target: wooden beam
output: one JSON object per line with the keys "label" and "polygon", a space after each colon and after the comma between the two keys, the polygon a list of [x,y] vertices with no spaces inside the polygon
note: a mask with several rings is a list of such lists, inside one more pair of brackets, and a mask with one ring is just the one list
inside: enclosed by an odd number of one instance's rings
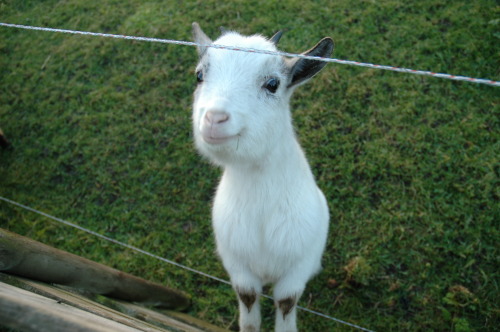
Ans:
{"label": "wooden beam", "polygon": [[[30,329],[31,324],[36,324],[40,327],[37,331],[43,330],[44,324],[57,322],[60,318],[58,313],[52,314],[52,310],[45,310],[52,307],[56,311],[63,307],[70,306],[78,309],[144,332],[164,332],[168,331],[189,332],[228,332],[228,331],[183,313],[169,310],[156,311],[134,304],[119,300],[115,300],[99,295],[82,294],[66,286],[55,286],[3,273],[0,273],[0,331],[2,331],[2,326],[6,326],[24,331]],[[40,298],[30,296],[18,291],[15,299],[2,293],[3,284],[10,285],[46,298],[43,302],[45,308],[37,308],[36,304]],[[71,331],[89,328],[85,321],[81,322],[77,320],[72,322],[79,329],[71,329]],[[45,330],[55,330],[49,326]],[[63,326],[67,324],[63,318]],[[31,313],[25,315],[19,313]],[[24,301],[19,301],[22,297]],[[12,311],[17,311],[13,315]]]}
{"label": "wooden beam", "polygon": [[190,300],[184,293],[134,276],[78,256],[51,247],[0,228],[0,270],[20,276],[49,283],[55,283],[89,291],[96,294],[100,294],[126,301],[132,301],[145,303],[169,309],[183,310],[189,306]]}
{"label": "wooden beam", "polygon": [[143,329],[139,329],[116,322],[65,304],[13,286],[5,284],[0,282],[0,320],[4,326],[25,331],[53,331],[57,332],[76,331],[85,331],[104,332],[108,331],[125,332],[129,332],[146,331]]}
{"label": "wooden beam", "polygon": [[131,303],[120,301],[115,301],[114,304],[121,312],[125,312],[131,316],[160,326],[177,328],[183,331],[188,325],[190,329],[198,331],[215,332],[229,332],[226,330],[215,326],[187,314],[179,312],[167,310],[163,310],[160,312],[154,311]]}

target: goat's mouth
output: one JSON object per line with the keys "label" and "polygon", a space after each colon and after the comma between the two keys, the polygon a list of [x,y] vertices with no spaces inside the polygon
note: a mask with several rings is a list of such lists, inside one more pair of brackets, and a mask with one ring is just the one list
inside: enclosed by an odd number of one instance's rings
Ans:
{"label": "goat's mouth", "polygon": [[202,137],[205,142],[209,144],[216,145],[218,145],[223,144],[232,140],[236,138],[239,138],[240,135],[239,134],[235,135],[223,136],[216,136],[212,135],[202,134]]}

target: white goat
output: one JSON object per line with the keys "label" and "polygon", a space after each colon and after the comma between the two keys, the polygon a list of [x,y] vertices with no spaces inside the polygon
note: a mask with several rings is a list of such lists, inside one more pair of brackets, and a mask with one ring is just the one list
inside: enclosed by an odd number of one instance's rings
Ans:
{"label": "white goat", "polygon": [[[218,252],[238,296],[240,316],[240,331],[259,331],[261,322],[259,299],[264,284],[273,283],[276,308],[276,331],[296,331],[296,305],[309,279],[319,271],[328,231],[329,214],[326,199],[316,184],[305,156],[295,136],[288,103],[295,87],[305,82],[322,69],[326,63],[319,61],[231,51],[200,46],[198,50],[200,61],[196,69],[198,85],[194,94],[193,121],[195,142],[199,152],[224,169],[213,204],[213,224]],[[268,39],[258,35],[245,37],[235,32],[225,31],[215,44],[275,51],[281,32]],[[329,57],[333,49],[333,40],[324,38],[304,55]],[[195,42],[205,45],[213,44],[197,23],[192,23]]]}

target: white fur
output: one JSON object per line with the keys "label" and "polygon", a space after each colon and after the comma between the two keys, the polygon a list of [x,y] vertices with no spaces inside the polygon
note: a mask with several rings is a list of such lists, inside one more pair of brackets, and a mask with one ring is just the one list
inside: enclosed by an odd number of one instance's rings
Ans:
{"label": "white fur", "polygon": [[[322,256],[327,236],[329,215],[326,200],[317,186],[305,156],[295,136],[288,102],[295,87],[287,87],[290,77],[290,67],[282,57],[208,48],[200,51],[201,60],[196,70],[203,72],[203,80],[196,89],[193,110],[193,126],[195,143],[200,153],[225,170],[218,186],[213,205],[213,224],[218,252],[237,292],[256,292],[257,298],[250,311],[239,299],[240,311],[240,327],[242,331],[258,331],[260,327],[260,310],[258,298],[264,284],[274,283],[274,298],[278,308],[276,314],[276,331],[296,331],[296,305],[285,317],[278,304],[281,300],[293,298],[296,304],[305,287],[306,282],[320,270]],[[231,31],[216,40],[216,44],[276,51],[275,44],[260,36],[245,37]],[[280,86],[274,94],[262,87],[270,77],[280,80]]]}

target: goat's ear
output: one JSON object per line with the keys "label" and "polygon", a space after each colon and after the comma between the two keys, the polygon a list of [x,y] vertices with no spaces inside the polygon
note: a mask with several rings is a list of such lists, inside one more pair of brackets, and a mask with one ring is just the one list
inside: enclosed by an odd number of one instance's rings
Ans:
{"label": "goat's ear", "polygon": [[[200,26],[197,22],[193,22],[192,27],[193,34],[194,40],[196,43],[204,45],[208,45],[212,44],[212,40],[204,33]],[[207,48],[207,47],[203,46],[199,46],[197,47],[199,56],[202,57],[205,52],[206,52]]]}
{"label": "goat's ear", "polygon": [[[298,58],[294,58],[286,61],[287,65],[290,69],[290,80],[288,86],[289,88],[306,82],[321,70],[328,62],[322,61]],[[307,56],[330,57],[333,51],[334,45],[333,40],[327,36],[320,41],[312,48],[302,54]]]}

